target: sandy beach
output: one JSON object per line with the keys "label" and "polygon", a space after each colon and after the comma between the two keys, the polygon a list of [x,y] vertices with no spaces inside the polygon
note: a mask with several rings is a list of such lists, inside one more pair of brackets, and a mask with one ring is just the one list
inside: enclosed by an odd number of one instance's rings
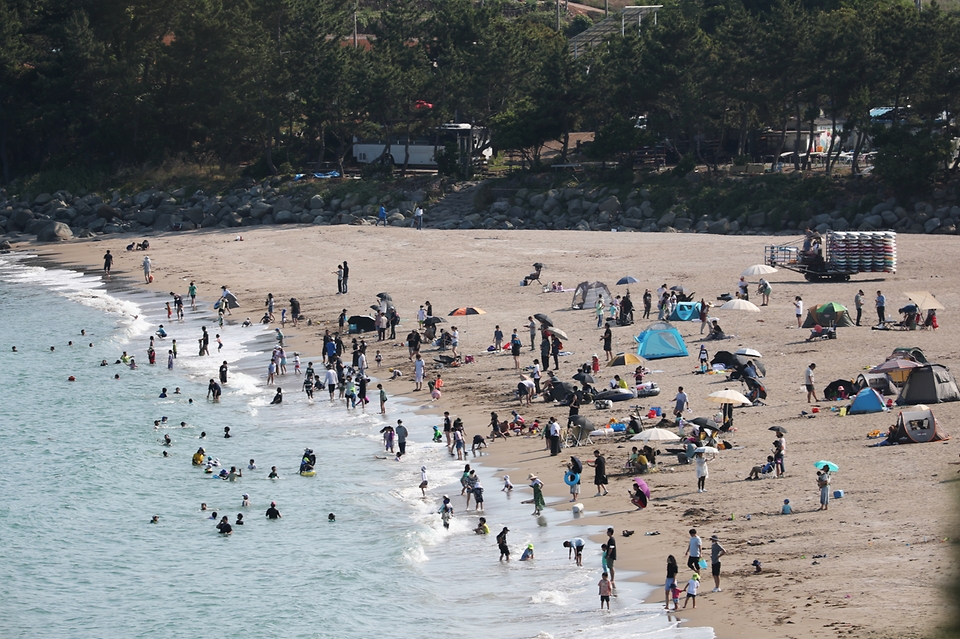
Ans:
{"label": "sandy beach", "polygon": [[[878,448],[866,433],[893,425],[898,411],[841,417],[825,401],[812,419],[802,384],[805,367],[815,362],[817,395],[832,380],[854,378],[902,346],[921,347],[929,360],[958,370],[960,283],[950,272],[960,261],[960,243],[948,236],[899,235],[897,274],[861,274],[846,283],[809,283],[787,270],[770,275],[772,302],[759,313],[713,311],[731,340],[706,343],[710,353],[747,347],[761,351],[766,369],[767,406],[735,409],[735,431],[723,436],[734,446],[711,461],[706,493],[698,493],[693,465],[678,465],[675,455],[661,455],[659,471],[645,476],[652,492],[649,508],[637,512],[627,497],[633,475],[622,471],[632,443],[599,438],[594,446],[573,451],[587,461],[596,447],[607,457],[610,496],[593,498],[592,469],[585,472],[581,501],[592,515],[578,520],[595,536],[610,526],[618,530],[619,568],[644,571],[643,581],[662,585],[667,554],[677,556],[682,581],[689,577],[683,556],[690,526],[697,528],[705,543],[716,533],[724,547],[722,592],[716,593],[707,569],[696,609],[681,612],[685,624],[713,626],[718,637],[929,637],[951,611],[945,587],[957,570],[951,547],[956,526],[957,441]],[[150,235],[154,283],[142,284],[142,252],[124,252],[132,237],[109,236],[60,244],[19,244],[15,246],[71,267],[97,272],[107,248],[116,256],[112,274],[162,295],[196,282],[202,296],[212,300],[226,284],[242,303],[230,320],[260,319],[268,292],[283,306],[294,296],[313,325],[284,328],[293,349],[319,360],[324,329],[335,330],[340,309],[363,316],[380,291],[390,292],[402,319],[395,341],[376,342],[376,333],[367,333],[368,358],[379,348],[385,369],[398,366],[405,375],[383,383],[390,396],[407,395],[425,411],[463,417],[468,436],[488,433],[489,412],[519,410],[527,421],[555,416],[565,424],[567,409],[539,402],[520,409],[514,393],[518,378],[511,356],[486,353],[498,324],[507,336],[516,328],[524,342],[521,364],[527,367],[540,353],[529,349],[526,317],[544,312],[569,335],[559,377],[567,382],[578,366],[604,353],[593,310],[571,310],[572,288],[584,280],[605,282],[616,296],[627,291],[614,283],[627,274],[640,280],[628,288],[637,307],[645,288],[680,284],[715,304],[719,294],[735,292],[740,271],[763,260],[764,246],[786,238],[738,236],[540,231],[417,231],[403,228],[280,226],[244,230],[242,243],[232,231]],[[631,404],[671,408],[678,386],[685,386],[695,416],[713,416],[719,407],[705,400],[711,391],[742,388],[722,375],[696,375],[700,322],[676,322],[691,356],[649,361],[650,376],[662,389],[660,396],[617,405],[611,410],[581,409],[595,424],[625,418]],[[417,308],[429,299],[436,313],[460,328],[461,353],[476,357],[473,363],[443,370],[443,398],[431,403],[428,391],[413,393],[413,368],[401,339],[416,325]],[[528,473],[537,473],[545,483],[549,506],[569,508],[563,474],[570,450],[552,458],[539,438],[515,437],[491,443],[482,463],[508,471],[520,490]],[[865,291],[864,327],[840,329],[838,340],[806,342],[810,331],[796,328],[792,300],[799,294],[807,307],[835,300],[852,310],[857,289]],[[886,294],[888,318],[908,302],[905,291],[928,290],[944,305],[938,331],[872,331],[876,290]],[[787,428],[786,477],[745,481],[750,469],[771,454],[774,424]],[[840,465],[832,485],[846,494],[820,513],[814,462],[823,458]],[[634,337],[650,323],[637,314],[634,326],[614,327],[614,352],[635,352]],[[535,261],[544,263],[543,284],[561,280],[569,293],[544,293],[539,286],[518,286]],[[932,406],[943,430],[960,435],[960,401]],[[349,293],[337,295],[336,266],[345,260],[350,264]],[[597,385],[633,371],[632,367],[602,368]],[[477,306],[487,313],[469,317],[446,317],[450,309]],[[779,515],[783,499],[791,499],[794,515]],[[432,366],[435,347],[422,350]],[[754,575],[753,560],[761,560],[763,572]],[[756,279],[752,277],[751,300],[756,302]]]}

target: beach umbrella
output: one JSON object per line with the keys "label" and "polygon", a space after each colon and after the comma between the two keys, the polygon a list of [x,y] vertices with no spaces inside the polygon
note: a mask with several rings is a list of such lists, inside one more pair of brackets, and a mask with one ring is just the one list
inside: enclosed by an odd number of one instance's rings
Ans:
{"label": "beach umbrella", "polygon": [[533,316],[538,322],[548,327],[552,327],[553,323],[551,319],[546,314],[538,313]]}
{"label": "beach umbrella", "polygon": [[945,309],[945,307],[930,293],[926,291],[919,291],[905,293],[909,300],[915,303],[921,310],[934,310]]}
{"label": "beach umbrella", "polygon": [[547,267],[542,263],[538,262],[537,262],[533,264],[533,267],[538,270],[541,270]]}
{"label": "beach umbrella", "polygon": [[720,306],[718,310],[733,310],[737,311],[760,312],[759,307],[749,301],[737,298],[729,301]]}
{"label": "beach umbrella", "polygon": [[578,414],[570,417],[570,422],[582,428],[586,428],[595,429],[593,424],[587,417]]}
{"label": "beach umbrella", "polygon": [[636,365],[641,365],[643,362],[642,358],[632,353],[620,353],[606,364],[606,367]]}
{"label": "beach umbrella", "polygon": [[639,280],[631,276],[625,276],[616,282],[617,285],[625,285],[633,283],[638,283]]}
{"label": "beach umbrella", "polygon": [[448,316],[464,316],[485,314],[486,312],[482,309],[475,307],[470,306],[466,307],[462,307],[455,309],[448,313]]}
{"label": "beach umbrella", "polygon": [[677,292],[685,296],[692,294],[692,291],[680,285],[670,287],[670,290]]}
{"label": "beach umbrella", "polygon": [[377,305],[370,305],[369,308],[375,311],[381,311],[381,306]]}
{"label": "beach umbrella", "polygon": [[771,274],[777,272],[777,269],[771,266],[764,264],[756,264],[745,269],[741,274],[742,277],[748,277]]}
{"label": "beach umbrella", "polygon": [[715,422],[714,422],[708,418],[704,417],[697,417],[692,420],[689,420],[693,423],[701,427],[708,428],[712,426],[715,427]]}
{"label": "beach umbrella", "polygon": [[435,325],[439,323],[445,323],[448,321],[441,317],[430,316],[424,319],[424,325]]}
{"label": "beach umbrella", "polygon": [[650,497],[650,490],[647,484],[643,479],[639,477],[635,477],[633,481],[640,488],[642,493],[648,498]]}
{"label": "beach umbrella", "polygon": [[707,396],[707,401],[720,404],[751,404],[750,400],[738,391],[727,389],[715,392]]}
{"label": "beach umbrella", "polygon": [[821,460],[814,463],[814,466],[819,469],[823,469],[825,467],[831,472],[839,472],[839,467],[835,464],[826,460]]}
{"label": "beach umbrella", "polygon": [[590,384],[595,384],[596,382],[593,376],[587,373],[581,372],[573,376],[573,380],[574,379],[583,383]]}
{"label": "beach umbrella", "polygon": [[666,429],[660,428],[650,428],[630,437],[630,441],[651,442],[670,442],[677,441],[681,438],[674,433]]}
{"label": "beach umbrella", "polygon": [[569,340],[568,335],[562,330],[556,327],[550,326],[544,330],[544,332],[551,335],[555,335],[560,338],[565,340]]}
{"label": "beach umbrella", "polygon": [[750,348],[742,348],[735,351],[735,355],[741,355],[751,357],[762,358],[761,353],[754,349]]}
{"label": "beach umbrella", "polygon": [[781,426],[773,426],[769,428],[768,429],[768,430],[780,433],[784,433],[785,434],[788,432],[786,428]]}
{"label": "beach umbrella", "polygon": [[575,473],[579,475],[583,473],[583,464],[579,457],[575,456],[571,456],[571,466],[570,470]]}
{"label": "beach umbrella", "polygon": [[694,449],[695,454],[696,453],[712,454],[716,454],[720,451],[717,448],[709,446],[703,446]]}
{"label": "beach umbrella", "polygon": [[884,373],[907,370],[921,366],[918,363],[911,360],[898,358],[890,358],[881,364],[869,370],[870,373]]}
{"label": "beach umbrella", "polygon": [[376,295],[377,298],[382,300],[385,301],[393,301],[391,295],[385,292],[381,292]]}

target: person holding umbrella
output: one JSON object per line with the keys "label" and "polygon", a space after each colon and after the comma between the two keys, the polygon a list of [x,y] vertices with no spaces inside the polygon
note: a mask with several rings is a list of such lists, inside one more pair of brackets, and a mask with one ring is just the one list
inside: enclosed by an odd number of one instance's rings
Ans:
{"label": "person holding umbrella", "polygon": [[709,474],[708,469],[707,460],[704,452],[695,452],[696,473],[698,485],[698,493],[702,493],[706,492],[705,486],[705,482]]}
{"label": "person holding umbrella", "polygon": [[817,465],[820,469],[817,474],[817,483],[820,493],[820,511],[828,511],[830,495],[831,471],[829,463],[825,462],[818,462]]}

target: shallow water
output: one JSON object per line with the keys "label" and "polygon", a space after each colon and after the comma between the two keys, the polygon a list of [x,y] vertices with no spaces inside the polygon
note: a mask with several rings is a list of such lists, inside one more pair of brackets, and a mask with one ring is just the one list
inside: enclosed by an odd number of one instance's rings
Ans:
{"label": "shallow water", "polygon": [[[183,637],[212,632],[243,636],[407,638],[439,633],[446,637],[580,637],[713,637],[710,629],[685,629],[642,599],[650,587],[622,579],[611,613],[598,612],[599,547],[589,542],[582,569],[568,562],[562,540],[595,532],[564,525],[571,513],[550,511],[536,521],[520,501],[531,496],[524,486],[506,496],[493,469],[479,468],[486,491],[486,516],[494,532],[507,525],[516,559],[527,542],[536,544],[536,561],[500,564],[495,540],[471,534],[478,513],[464,513],[457,480],[463,464],[450,459],[444,446],[428,443],[435,419],[406,412],[392,400],[388,420],[322,400],[308,402],[292,369],[278,382],[286,391],[282,406],[269,406],[273,393],[257,375],[232,372],[219,405],[205,401],[206,380],[215,377],[220,360],[267,363],[272,336],[260,327],[214,326],[215,315],[205,304],[182,323],[167,321],[162,299],[143,293],[108,293],[98,278],[63,270],[34,267],[22,256],[0,255],[0,401],[4,411],[0,465],[0,634],[6,637]],[[405,461],[383,460],[379,429],[401,417],[411,432]],[[237,483],[218,480],[191,466],[190,457],[201,444],[224,465],[244,468]],[[195,352],[201,323],[224,338],[223,354],[200,358]],[[234,519],[241,511],[248,523],[223,538],[199,505]],[[318,475],[309,479],[296,474],[301,453],[308,445],[318,453]],[[443,493],[451,493],[457,513],[449,530],[444,530],[436,511]],[[171,337],[157,343],[157,366],[146,364],[147,338],[163,322]],[[166,369],[166,350],[176,337],[180,352],[174,370]],[[138,358],[138,371],[113,363],[125,349]],[[431,474],[427,500],[417,487],[422,463]],[[267,522],[263,511],[276,499],[284,518]],[[180,386],[183,394],[159,400],[160,389]],[[282,480],[265,479],[271,465],[278,466]],[[153,421],[167,415],[169,426],[155,431]],[[242,493],[250,493],[251,508],[240,508]],[[160,445],[164,433],[173,437],[171,448]],[[245,470],[252,457],[260,470]],[[235,437],[221,437],[227,424]]]}

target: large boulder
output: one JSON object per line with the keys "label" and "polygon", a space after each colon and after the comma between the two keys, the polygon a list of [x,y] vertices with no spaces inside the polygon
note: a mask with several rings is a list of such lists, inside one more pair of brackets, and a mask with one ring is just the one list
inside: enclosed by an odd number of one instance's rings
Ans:
{"label": "large boulder", "polygon": [[121,216],[120,212],[116,209],[105,203],[98,204],[95,209],[96,215],[101,218],[108,221],[116,218],[120,218]]}
{"label": "large boulder", "polygon": [[266,215],[272,213],[274,209],[273,205],[260,201],[251,205],[250,214],[251,218],[260,219]]}
{"label": "large boulder", "polygon": [[898,215],[892,210],[886,210],[880,214],[883,221],[885,225],[889,227],[893,227],[899,220]]}
{"label": "large boulder", "polygon": [[612,195],[598,205],[598,210],[609,213],[619,213],[621,209],[621,205],[617,197]]}
{"label": "large boulder", "polygon": [[707,229],[708,233],[715,234],[728,234],[731,229],[730,221],[726,218],[720,218],[722,219],[710,223]]}
{"label": "large boulder", "polygon": [[283,224],[292,223],[296,221],[291,210],[287,209],[276,211],[274,218],[274,222],[278,224]]}
{"label": "large boulder", "polygon": [[31,221],[35,219],[35,215],[30,209],[20,209],[12,214],[9,219],[10,221],[17,230],[24,230]]}
{"label": "large boulder", "polygon": [[156,210],[148,208],[136,213],[135,218],[136,221],[145,226],[150,226],[155,222],[158,214]]}
{"label": "large boulder", "polygon": [[924,222],[924,233],[931,233],[941,226],[941,221],[938,217],[933,217]]}
{"label": "large boulder", "polygon": [[48,242],[63,241],[68,240],[73,238],[73,233],[69,226],[61,222],[51,222],[44,227],[37,235],[38,241]]}
{"label": "large boulder", "polygon": [[658,227],[662,228],[667,227],[673,225],[676,218],[676,214],[671,211],[669,211],[661,216],[657,223]]}
{"label": "large boulder", "polygon": [[35,198],[33,202],[33,206],[40,206],[45,205],[51,201],[54,197],[49,193],[42,193]]}
{"label": "large boulder", "polygon": [[324,207],[324,201],[322,197],[318,194],[311,197],[309,201],[309,210],[322,210]]}
{"label": "large boulder", "polygon": [[183,211],[183,216],[194,224],[201,224],[204,218],[204,212],[202,206],[195,205]]}

